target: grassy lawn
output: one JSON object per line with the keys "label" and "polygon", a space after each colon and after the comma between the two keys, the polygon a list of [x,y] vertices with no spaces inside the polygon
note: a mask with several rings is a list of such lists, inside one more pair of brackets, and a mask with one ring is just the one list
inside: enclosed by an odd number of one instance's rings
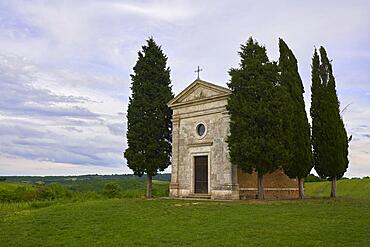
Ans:
{"label": "grassy lawn", "polygon": [[310,199],[303,202],[295,201],[269,201],[261,203],[255,201],[233,202],[215,202],[172,200],[160,199],[156,200],[130,199],[111,199],[105,200],[50,205],[47,207],[35,209],[26,209],[21,207],[9,208],[3,207],[0,222],[0,246],[7,246],[279,246],[368,246],[370,239],[369,229],[370,221],[370,200],[326,199]]}
{"label": "grassy lawn", "polygon": [[[370,236],[370,179],[338,180],[338,199],[329,199],[330,189],[330,182],[305,183],[305,187],[307,199],[303,201],[293,200],[259,202],[253,200],[232,202],[196,201],[162,199],[148,200],[137,198],[108,199],[101,197],[97,200],[81,198],[7,203],[0,203],[0,246],[369,246]],[[130,194],[134,197],[142,197],[145,193],[145,181],[129,180],[119,183],[123,193]],[[101,190],[103,186],[100,182],[95,185],[89,182],[70,185],[65,185],[69,189],[88,192]],[[168,182],[156,181],[153,186],[157,196],[167,195]],[[14,191],[20,186],[26,186],[28,190],[35,187],[18,183],[7,183],[1,182],[0,191]]]}
{"label": "grassy lawn", "polygon": [[[357,198],[370,199],[370,179],[346,179],[337,181],[337,196],[340,197],[353,198]],[[317,182],[305,183],[305,191],[307,196],[316,197],[326,197],[330,196],[331,186],[331,182],[327,181],[323,182]]]}

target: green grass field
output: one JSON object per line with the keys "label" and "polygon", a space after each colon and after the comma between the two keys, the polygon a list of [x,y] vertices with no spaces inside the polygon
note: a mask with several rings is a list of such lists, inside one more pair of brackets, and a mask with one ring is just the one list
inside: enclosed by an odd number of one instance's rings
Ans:
{"label": "green grass field", "polygon": [[[312,197],[303,201],[296,200],[268,201],[260,202],[255,200],[231,202],[194,201],[161,199],[148,200],[142,199],[111,199],[89,200],[80,202],[64,201],[41,201],[18,203],[0,203],[0,246],[369,246],[370,236],[370,200],[368,196],[370,191],[370,179],[365,180],[339,180],[338,185],[339,199],[321,198],[329,195],[329,182],[306,183],[306,194]],[[162,182],[153,186],[163,186],[166,182]],[[353,195],[349,196],[351,190]]]}
{"label": "green grass field", "polygon": [[[340,197],[353,198],[357,198],[370,199],[370,179],[346,179],[337,181],[337,196]],[[305,191],[307,196],[314,197],[327,197],[330,195],[331,187],[331,182],[325,181],[326,182],[321,182],[305,183]]]}
{"label": "green grass field", "polygon": [[80,203],[57,204],[44,208],[30,210],[10,211],[1,218],[0,245],[5,246],[279,246],[369,246],[370,205],[369,201],[329,200],[320,199],[301,202],[295,201],[279,201],[258,203],[254,201],[242,202],[212,202],[171,200],[112,199],[108,200],[92,201]]}

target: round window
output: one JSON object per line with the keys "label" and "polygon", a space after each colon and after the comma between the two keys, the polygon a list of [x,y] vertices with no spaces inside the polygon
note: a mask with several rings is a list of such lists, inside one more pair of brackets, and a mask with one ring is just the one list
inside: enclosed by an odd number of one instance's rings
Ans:
{"label": "round window", "polygon": [[205,125],[201,123],[199,124],[198,124],[196,129],[197,133],[199,136],[203,136],[205,132],[206,128],[205,130]]}

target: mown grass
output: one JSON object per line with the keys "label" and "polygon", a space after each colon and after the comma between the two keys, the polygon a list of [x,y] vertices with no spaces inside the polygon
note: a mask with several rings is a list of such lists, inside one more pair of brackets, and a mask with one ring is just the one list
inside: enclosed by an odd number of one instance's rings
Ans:
{"label": "mown grass", "polygon": [[[151,200],[142,199],[145,194],[145,182],[141,187],[123,190],[124,198],[108,199],[101,197],[95,198],[88,193],[97,194],[93,191],[74,191],[80,196],[69,199],[65,199],[9,203],[0,203],[0,246],[368,246],[370,239],[369,229],[370,221],[370,180],[338,180],[338,199],[329,199],[330,189],[330,182],[306,183],[306,195],[312,198],[302,201],[296,200],[268,201],[260,202],[255,200],[230,202],[195,201],[160,199],[160,195],[168,195],[168,182],[154,182],[157,199]],[[19,185],[0,183],[0,187],[15,191]]]}
{"label": "mown grass", "polygon": [[91,201],[77,203],[58,204],[43,208],[9,212],[0,219],[0,245],[5,246],[367,246],[369,242],[370,204],[368,200],[346,200],[314,199],[301,201],[268,201],[260,203],[255,201],[237,202],[215,202],[174,200],[111,199],[107,200]]}
{"label": "mown grass", "polygon": [[[357,198],[370,199],[370,179],[345,179],[337,181],[337,196],[340,197],[353,198]],[[331,183],[329,180],[324,182],[319,182],[305,183],[305,190],[306,196],[313,197],[326,197],[330,196],[331,187]]]}

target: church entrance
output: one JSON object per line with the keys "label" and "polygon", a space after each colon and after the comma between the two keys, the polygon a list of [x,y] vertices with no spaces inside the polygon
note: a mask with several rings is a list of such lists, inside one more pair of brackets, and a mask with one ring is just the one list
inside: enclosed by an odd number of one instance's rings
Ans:
{"label": "church entrance", "polygon": [[208,194],[208,156],[195,156],[194,164],[195,168],[195,193]]}

